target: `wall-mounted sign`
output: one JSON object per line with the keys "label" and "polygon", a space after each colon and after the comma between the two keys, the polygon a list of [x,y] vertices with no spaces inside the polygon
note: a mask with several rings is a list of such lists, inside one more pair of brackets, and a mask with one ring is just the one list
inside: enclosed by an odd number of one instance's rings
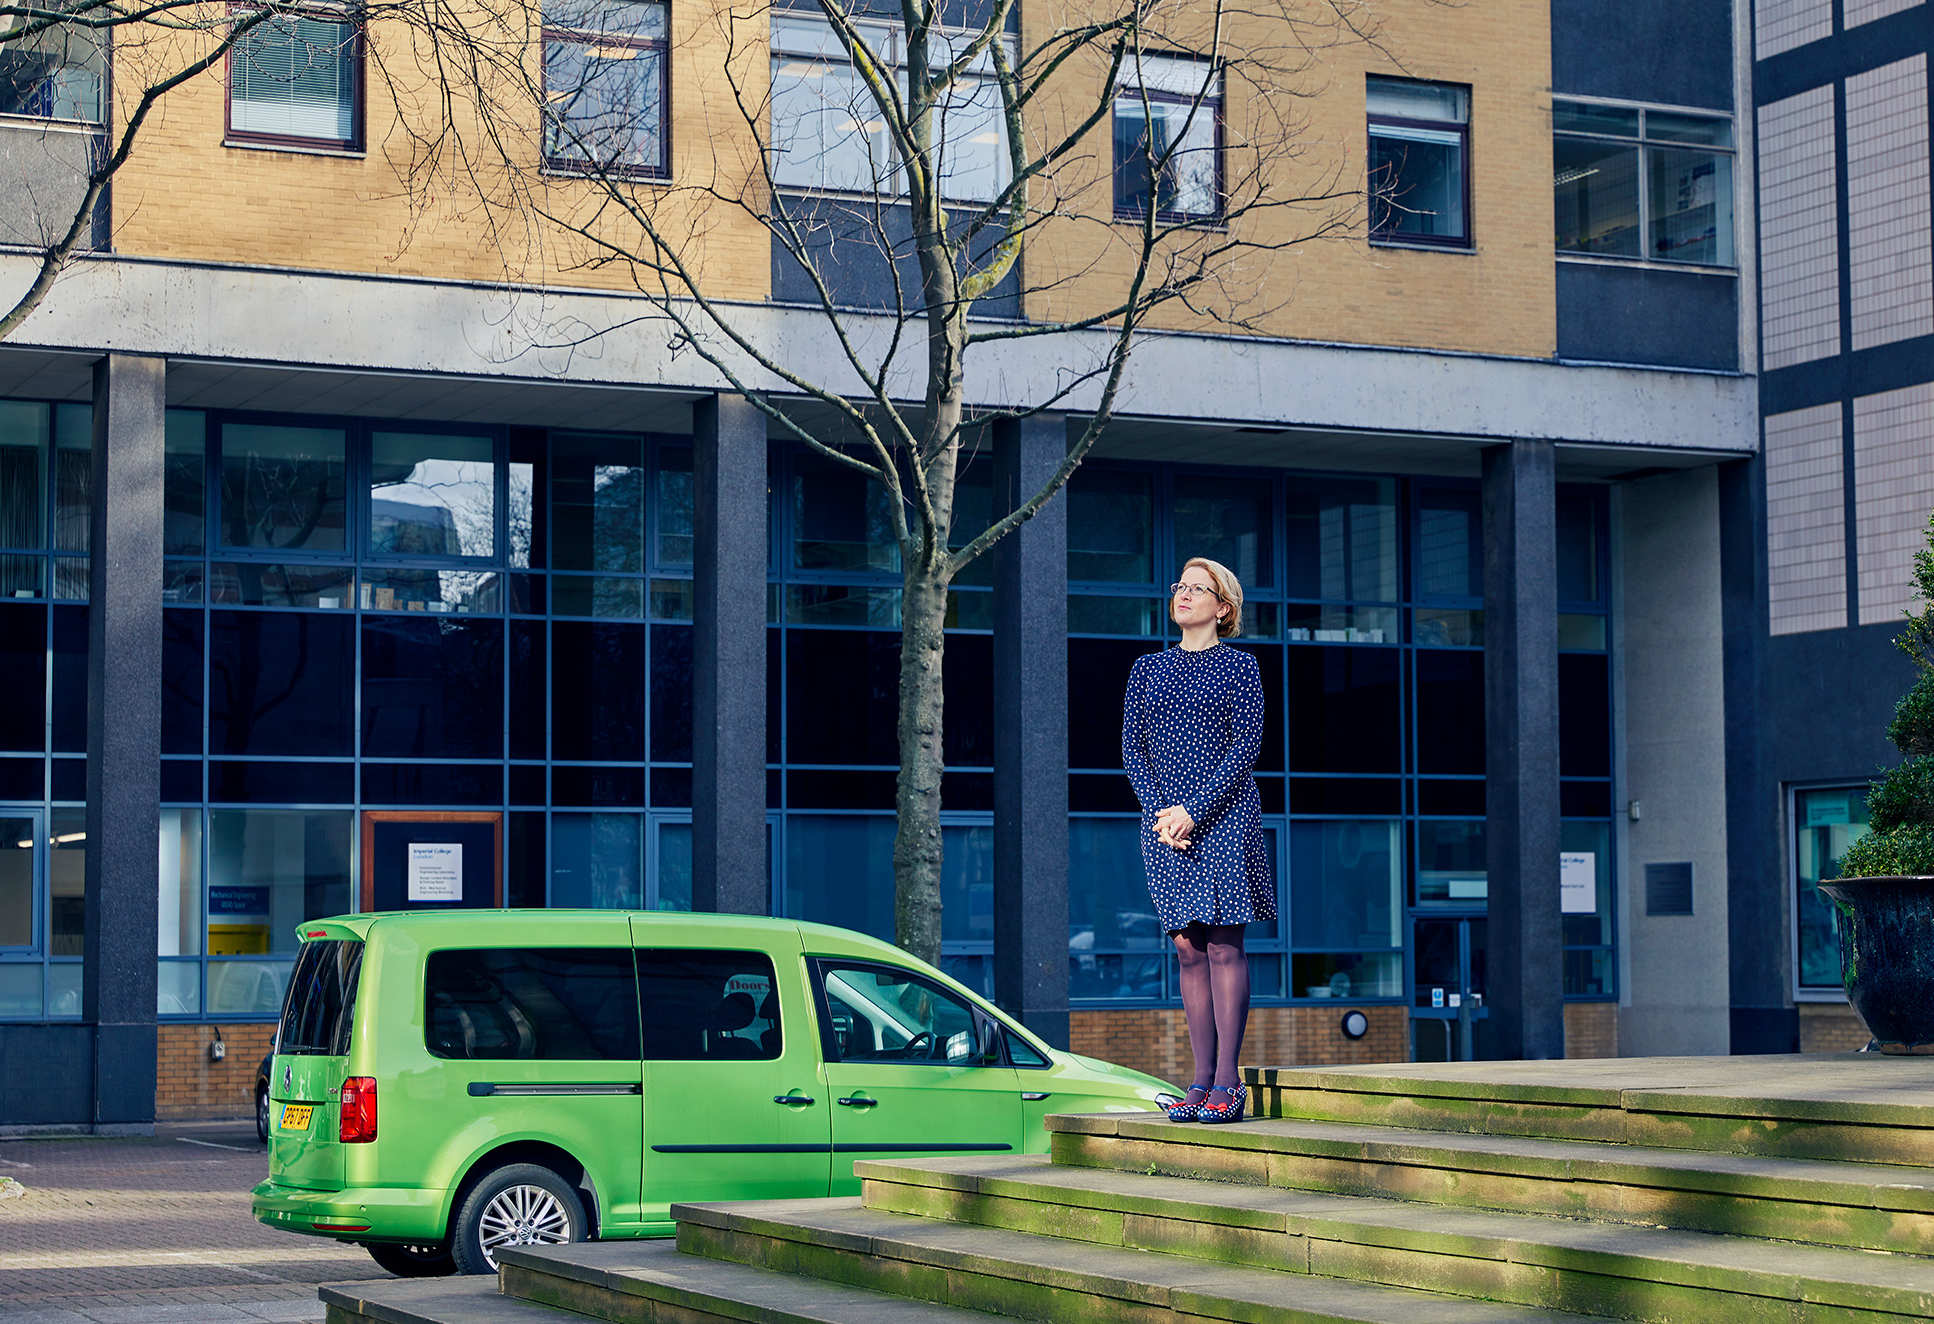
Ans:
{"label": "wall-mounted sign", "polygon": [[1851,820],[1850,796],[1847,792],[1832,793],[1815,791],[1804,796],[1805,810],[1804,828],[1811,828],[1849,824]]}
{"label": "wall-mounted sign", "polygon": [[1560,857],[1561,912],[1568,914],[1596,914],[1597,885],[1595,852],[1565,852]]}
{"label": "wall-mounted sign", "polygon": [[461,901],[463,897],[463,846],[459,843],[425,843],[411,842],[408,847],[407,868],[407,897],[410,902],[433,901]]}

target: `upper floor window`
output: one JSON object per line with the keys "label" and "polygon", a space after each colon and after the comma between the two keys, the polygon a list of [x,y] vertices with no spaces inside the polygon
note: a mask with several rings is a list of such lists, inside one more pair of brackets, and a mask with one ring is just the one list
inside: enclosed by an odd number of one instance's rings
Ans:
{"label": "upper floor window", "polygon": [[546,166],[655,177],[668,176],[669,91],[666,70],[668,6],[646,0],[548,0],[544,7],[544,153]]}
{"label": "upper floor window", "polygon": [[[821,192],[904,194],[904,174],[884,116],[829,24],[818,16],[775,15],[772,22],[772,177],[779,187]],[[984,53],[941,95],[937,158],[941,195],[949,201],[986,201],[997,196],[1009,177],[1002,104],[991,55]],[[902,98],[907,93],[905,37],[899,24],[863,22],[854,25],[879,59],[895,70]],[[930,59],[936,68],[952,61],[974,36],[971,32],[935,28],[930,34]]]}
{"label": "upper floor window", "polygon": [[1367,86],[1369,203],[1371,240],[1447,247],[1469,247],[1472,243],[1469,210],[1469,88],[1459,86],[1371,76]]}
{"label": "upper floor window", "polygon": [[1161,220],[1211,219],[1221,214],[1223,190],[1221,174],[1222,72],[1211,62],[1192,58],[1143,54],[1125,64],[1113,105],[1114,214],[1120,219],[1142,218],[1152,209]]}
{"label": "upper floor window", "polygon": [[[92,29],[59,23],[27,37],[0,36],[0,113],[47,119],[98,123],[102,121],[105,60],[103,42]],[[26,25],[26,17],[15,20],[0,19],[0,34]]]}
{"label": "upper floor window", "polygon": [[[236,41],[229,54],[228,139],[278,145],[360,150],[362,143],[362,36],[359,26],[338,9],[318,9],[300,13],[278,13],[255,24]],[[238,21],[251,11],[237,13]]]}
{"label": "upper floor window", "polygon": [[1729,267],[1734,265],[1731,120],[1722,116],[1558,100],[1553,105],[1555,241],[1558,252],[1679,262]]}

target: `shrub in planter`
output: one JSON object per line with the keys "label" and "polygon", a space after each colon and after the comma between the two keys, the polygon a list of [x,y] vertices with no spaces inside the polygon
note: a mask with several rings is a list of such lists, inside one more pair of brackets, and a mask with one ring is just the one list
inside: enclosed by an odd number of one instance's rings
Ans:
{"label": "shrub in planter", "polygon": [[1870,832],[1850,847],[1840,864],[1840,877],[1820,884],[1838,911],[1844,977],[1848,997],[1886,1053],[1934,1053],[1934,518],[1928,524],[1928,547],[1916,552],[1914,578],[1921,609],[1907,612],[1907,625],[1896,642],[1917,665],[1917,681],[1897,705],[1887,734],[1905,758],[1873,783],[1868,797]]}

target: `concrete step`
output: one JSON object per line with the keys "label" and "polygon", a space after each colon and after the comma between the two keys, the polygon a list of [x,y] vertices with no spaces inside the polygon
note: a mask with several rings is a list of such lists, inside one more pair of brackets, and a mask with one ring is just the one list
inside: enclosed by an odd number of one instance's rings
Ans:
{"label": "concrete step", "polygon": [[1150,1114],[1092,1114],[1048,1117],[1054,1164],[1504,1210],[1534,1209],[1567,1217],[1672,1227],[1864,1249],[1926,1253],[1934,1246],[1934,1168],[1724,1154],[1516,1136],[1430,1131],[1284,1119],[1255,1120],[1232,1126],[1181,1125]]}
{"label": "concrete step", "polygon": [[863,1207],[851,1199],[676,1206],[679,1247],[712,1258],[784,1270],[802,1281],[820,1279],[879,1288],[910,1301],[945,1302],[1023,1320],[1104,1321],[1108,1324],[1164,1324],[1176,1320],[1225,1320],[1277,1324],[1582,1324],[1591,1315],[1311,1275],[1301,1263],[1271,1270],[1214,1259],[1051,1237],[1003,1228],[921,1218]]}
{"label": "concrete step", "polygon": [[498,1279],[486,1276],[459,1276],[429,1279],[379,1279],[319,1287],[318,1294],[325,1307],[325,1324],[585,1324],[581,1315],[509,1298],[500,1293]]}
{"label": "concrete step", "polygon": [[500,1253],[500,1275],[506,1296],[556,1309],[548,1317],[618,1321],[724,1320],[801,1324],[953,1324],[963,1320],[986,1319],[980,1312],[948,1304],[908,1300],[861,1284],[793,1276],[756,1265],[683,1253],[671,1240],[636,1240],[506,1250]]}
{"label": "concrete step", "polygon": [[1608,1142],[1649,1147],[1913,1166],[1934,1166],[1934,1059],[1863,1054],[1394,1065],[1359,1068],[1249,1068],[1255,1115],[1389,1126],[1409,1129]]}
{"label": "concrete step", "polygon": [[1117,1247],[1442,1292],[1477,1299],[1635,1319],[1756,1319],[1769,1310],[1779,1319],[1934,1318],[1934,1259],[1664,1228],[1590,1222],[1538,1214],[1510,1213],[1051,1164],[1044,1155],[861,1165],[862,1199],[867,1210],[1085,1241],[1115,1251]]}

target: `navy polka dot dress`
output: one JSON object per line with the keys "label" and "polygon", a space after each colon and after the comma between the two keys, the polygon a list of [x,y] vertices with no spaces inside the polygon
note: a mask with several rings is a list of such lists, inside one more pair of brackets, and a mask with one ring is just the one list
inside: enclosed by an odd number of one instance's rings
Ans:
{"label": "navy polka dot dress", "polygon": [[[1260,746],[1265,704],[1255,655],[1220,643],[1194,652],[1174,647],[1138,658],[1130,674],[1124,706],[1122,762],[1143,810],[1141,840],[1148,885],[1163,928],[1172,933],[1193,923],[1238,924],[1276,917],[1273,874],[1253,770]],[[1154,829],[1156,813],[1179,802],[1196,822],[1188,850],[1178,850],[1160,842]]]}

